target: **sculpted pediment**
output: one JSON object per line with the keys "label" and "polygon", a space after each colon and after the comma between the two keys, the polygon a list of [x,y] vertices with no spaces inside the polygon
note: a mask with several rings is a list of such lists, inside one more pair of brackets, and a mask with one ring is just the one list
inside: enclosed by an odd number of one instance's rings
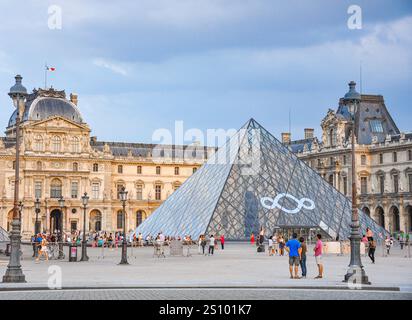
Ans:
{"label": "sculpted pediment", "polygon": [[52,128],[56,128],[75,129],[81,129],[90,131],[87,125],[82,125],[71,121],[65,118],[58,116],[54,116],[41,121],[39,121],[31,125],[32,128],[45,128],[43,129]]}

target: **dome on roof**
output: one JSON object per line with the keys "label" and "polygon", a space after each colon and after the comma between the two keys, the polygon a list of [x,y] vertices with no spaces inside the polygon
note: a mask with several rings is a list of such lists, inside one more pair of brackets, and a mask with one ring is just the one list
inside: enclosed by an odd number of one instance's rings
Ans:
{"label": "dome on roof", "polygon": [[[39,90],[34,92],[27,100],[24,113],[21,121],[40,121],[48,118],[52,116],[60,116],[76,123],[83,123],[83,120],[77,107],[77,106],[65,98],[64,91],[54,91],[53,96],[46,95],[47,91]],[[9,127],[15,125],[17,109],[15,110],[10,118],[8,125]]]}

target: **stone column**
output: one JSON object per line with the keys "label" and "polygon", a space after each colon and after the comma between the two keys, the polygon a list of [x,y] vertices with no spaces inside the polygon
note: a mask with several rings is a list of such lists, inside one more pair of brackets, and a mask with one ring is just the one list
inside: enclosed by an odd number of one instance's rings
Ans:
{"label": "stone column", "polygon": [[[403,204],[400,204],[399,206],[400,230],[403,231],[407,232],[407,222],[408,220],[406,215],[406,211]],[[406,230],[405,228],[406,226]]]}

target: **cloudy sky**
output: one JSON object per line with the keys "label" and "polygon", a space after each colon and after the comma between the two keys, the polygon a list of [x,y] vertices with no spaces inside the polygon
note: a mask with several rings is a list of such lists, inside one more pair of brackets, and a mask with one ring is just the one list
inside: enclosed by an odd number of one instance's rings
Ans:
{"label": "cloudy sky", "polygon": [[[80,111],[99,140],[138,142],[151,142],[153,132],[160,127],[173,130],[176,120],[184,120],[184,129],[238,128],[252,116],[277,136],[288,129],[288,114],[291,109],[292,138],[302,138],[304,127],[314,127],[319,136],[321,120],[329,108],[336,108],[339,98],[345,94],[349,80],[358,81],[360,60],[363,67],[363,93],[382,94],[401,131],[412,131],[411,103],[412,73],[412,0],[337,1],[321,0],[302,1],[298,0],[279,1],[269,0],[139,0],[123,1],[101,0],[26,0],[24,8],[17,8],[15,0],[0,0],[0,125],[4,128],[13,109],[7,93],[17,73],[22,74],[24,85],[29,89],[44,86],[44,63],[57,68],[48,78],[54,88],[78,93]],[[347,11],[352,3],[362,7],[362,29],[350,30],[346,24],[350,16]],[[60,6],[62,14],[62,29],[50,29],[50,15],[48,11],[51,5]]]}

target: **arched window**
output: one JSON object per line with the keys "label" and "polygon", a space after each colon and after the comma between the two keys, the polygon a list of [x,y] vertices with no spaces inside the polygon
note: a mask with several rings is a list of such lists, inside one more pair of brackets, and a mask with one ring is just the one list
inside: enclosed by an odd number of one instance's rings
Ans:
{"label": "arched window", "polygon": [[73,165],[73,171],[76,172],[79,170],[79,167],[77,162],[74,162]]}
{"label": "arched window", "polygon": [[71,149],[73,153],[77,153],[80,152],[79,142],[79,138],[77,137],[72,137],[71,142]]}
{"label": "arched window", "polygon": [[60,198],[62,195],[62,182],[58,179],[53,179],[51,183],[50,190],[50,197],[53,198]]}
{"label": "arched window", "polygon": [[117,213],[117,229],[122,229],[123,227],[123,211],[121,210],[120,209]]}
{"label": "arched window", "polygon": [[332,173],[331,176],[330,174],[328,180],[329,184],[333,186],[334,184],[334,178]]}
{"label": "arched window", "polygon": [[161,200],[161,185],[156,185],[155,188],[155,200]]}
{"label": "arched window", "polygon": [[60,152],[61,148],[61,138],[58,136],[53,136],[52,139],[52,151],[55,152]]}
{"label": "arched window", "polygon": [[335,146],[336,142],[336,138],[335,131],[332,127],[332,129],[330,129],[329,134],[329,146]]}
{"label": "arched window", "polygon": [[38,135],[37,135],[34,140],[34,150],[37,151],[43,151],[43,140],[42,136]]}
{"label": "arched window", "polygon": [[98,172],[98,165],[99,164],[95,163],[93,165],[93,172]]}

